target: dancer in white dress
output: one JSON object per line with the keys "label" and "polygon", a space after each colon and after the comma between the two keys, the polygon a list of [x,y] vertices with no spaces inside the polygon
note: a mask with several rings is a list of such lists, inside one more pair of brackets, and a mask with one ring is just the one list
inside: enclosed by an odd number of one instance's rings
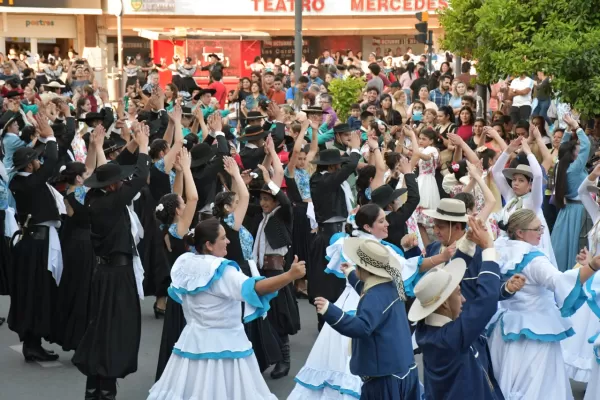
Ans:
{"label": "dancer in white dress", "polygon": [[[593,341],[589,340],[600,331],[600,307],[596,316],[592,310],[595,305],[594,298],[591,291],[592,286],[600,285],[600,280],[595,277],[594,282],[591,278],[584,288],[588,297],[588,303],[580,308],[570,319],[576,334],[561,342],[567,372],[570,378],[579,382],[588,382],[597,380],[600,376],[599,374],[592,375],[592,370],[597,361],[593,349]],[[600,174],[600,165],[598,165],[587,179],[583,181],[578,190],[579,196],[586,210],[590,215],[594,224],[592,229],[588,234],[588,247],[592,255],[600,255],[600,207],[591,196],[591,192],[598,193],[596,182]]]}
{"label": "dancer in white dress", "polygon": [[573,397],[563,360],[560,341],[574,334],[569,318],[586,300],[583,285],[595,272],[589,265],[562,273],[557,270],[543,253],[537,249],[544,228],[534,211],[523,209],[513,213],[509,219],[507,229],[509,237],[498,238],[494,245],[500,257],[500,271],[505,279],[517,273],[524,275],[526,280],[525,286],[511,298],[499,303],[498,310],[488,326],[489,346],[495,376],[506,399],[515,400],[543,399],[548,400],[569,400]]}
{"label": "dancer in white dress", "polygon": [[[544,192],[543,187],[543,174],[540,165],[528,146],[527,141],[519,137],[506,146],[493,167],[492,172],[494,181],[506,203],[502,210],[495,218],[500,227],[507,224],[510,216],[516,211],[522,209],[532,210],[540,220],[543,225],[547,226],[542,210]],[[542,233],[541,242],[538,246],[550,260],[555,267],[556,261],[551,242],[549,231],[545,229]],[[521,146],[522,151],[526,154],[529,165],[521,164],[514,168],[504,168],[511,154],[515,152]],[[511,179],[511,186],[509,186],[505,178]],[[506,232],[501,232],[502,236],[506,237]]]}
{"label": "dancer in white dress", "polygon": [[[360,398],[362,382],[360,377],[351,374],[349,364],[351,355],[350,350],[351,339],[335,331],[329,324],[325,324],[322,329],[311,351],[305,364],[295,377],[296,386],[287,399],[292,400],[351,400]],[[403,267],[402,274],[406,294],[412,296],[414,286],[420,276],[418,272],[418,256],[406,261],[403,257],[404,253],[396,246],[383,240],[387,235],[387,229],[389,225],[385,217],[385,213],[377,204],[369,204],[360,208],[353,220],[355,222],[351,237],[377,240],[389,250],[390,256],[396,258]],[[349,233],[339,233],[331,237],[331,244],[327,249],[327,256],[329,262],[325,271],[342,279],[346,279],[346,275],[342,272],[341,265],[349,260],[343,252],[343,245],[346,238],[350,237]],[[347,314],[352,315],[356,312],[360,297],[347,281],[345,289],[335,304]]]}
{"label": "dancer in white dress", "polygon": [[181,303],[187,324],[174,347],[173,352],[159,381],[151,388],[148,400],[189,400],[212,399],[243,400],[277,400],[276,396],[271,393],[262,376],[250,342],[247,338],[242,322],[242,310],[239,303],[245,302],[244,323],[265,315],[269,308],[269,300],[276,296],[277,290],[305,275],[305,267],[303,262],[294,261],[289,271],[272,278],[257,277],[251,278],[242,273],[236,263],[223,258],[227,253],[226,247],[229,242],[219,220],[209,219],[198,224],[188,239],[199,254],[187,253],[178,258],[172,268],[171,274],[172,282],[169,292],[170,298]]}

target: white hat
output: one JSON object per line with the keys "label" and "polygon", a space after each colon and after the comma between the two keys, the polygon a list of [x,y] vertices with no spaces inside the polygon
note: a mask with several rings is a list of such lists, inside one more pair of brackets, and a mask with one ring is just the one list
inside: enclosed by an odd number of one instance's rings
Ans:
{"label": "white hat", "polygon": [[446,198],[441,200],[436,210],[424,210],[423,213],[428,216],[435,219],[452,222],[468,222],[468,217],[466,213],[466,207],[464,202],[459,200]]}
{"label": "white hat", "polygon": [[503,170],[503,175],[507,178],[512,180],[514,175],[516,174],[520,174],[530,178],[531,179],[533,178],[533,174],[530,166],[526,164],[520,164],[515,168],[508,168]]}
{"label": "white hat", "polygon": [[461,281],[466,271],[466,262],[462,259],[458,257],[442,268],[438,267],[433,268],[422,277],[414,288],[414,292],[416,299],[409,311],[408,315],[408,319],[414,322],[422,320],[434,312],[449,298]]}
{"label": "white hat", "polygon": [[47,84],[44,84],[45,87],[58,88],[64,88],[65,86],[56,81],[53,81]]}
{"label": "white hat", "polygon": [[355,264],[361,268],[377,276],[391,279],[395,284],[398,290],[399,295],[402,300],[406,300],[401,272],[403,266],[397,258],[391,257],[388,249],[376,240],[360,238],[348,238],[344,240],[343,249],[343,253]]}

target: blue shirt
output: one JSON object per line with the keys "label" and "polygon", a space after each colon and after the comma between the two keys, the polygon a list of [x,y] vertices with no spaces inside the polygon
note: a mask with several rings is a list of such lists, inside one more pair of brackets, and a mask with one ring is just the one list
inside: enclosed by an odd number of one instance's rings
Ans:
{"label": "blue shirt", "polygon": [[[297,88],[293,87],[291,87],[286,90],[286,101],[289,100],[295,100],[295,96]],[[307,90],[303,90],[302,93],[306,93]]]}
{"label": "blue shirt", "polygon": [[495,379],[487,348],[482,342],[487,342],[480,335],[497,310],[497,301],[499,296],[500,278],[499,266],[486,251],[476,282],[478,292],[473,299],[465,303],[459,317],[453,321],[439,314],[432,314],[418,324],[415,334],[417,343],[423,353],[425,400],[447,399],[484,400],[504,400],[504,397]]}
{"label": "blue shirt", "polygon": [[435,90],[430,91],[430,101],[433,101],[438,107],[438,109],[443,106],[449,105],[451,97],[452,97],[450,92],[446,92],[445,94],[442,94],[439,88],[433,89]]}
{"label": "blue shirt", "polygon": [[[252,234],[241,224],[239,231],[239,237],[243,255],[245,260],[253,260],[253,250],[254,240]],[[223,220],[229,227],[233,228],[235,221],[234,215],[235,214],[231,213]]]}
{"label": "blue shirt", "polygon": [[246,100],[246,109],[250,111],[254,109],[258,106],[261,101],[265,101],[269,99],[265,96],[266,95],[260,94],[259,95],[255,100],[254,96],[250,95],[246,97],[245,102]]}
{"label": "blue shirt", "polygon": [[[334,329],[343,335],[352,338],[352,354],[350,362],[350,370],[353,375],[374,377],[379,376],[386,376],[394,374],[401,377],[408,375],[411,370],[416,370],[412,346],[412,340],[405,308],[405,304],[399,297],[398,292],[393,282],[386,282],[371,287],[360,299],[355,316],[349,316],[331,302],[323,316],[326,322]],[[348,281],[360,294],[363,286],[354,271],[348,275]]]}
{"label": "blue shirt", "polygon": [[352,116],[349,116],[347,122],[349,124],[351,129],[357,130],[361,128],[362,124],[360,118],[356,118]]}
{"label": "blue shirt", "polygon": [[2,143],[4,150],[4,157],[3,162],[7,171],[13,168],[13,156],[15,151],[20,148],[26,146],[26,143],[16,134],[6,132],[3,137]]}
{"label": "blue shirt", "polygon": [[313,85],[316,85],[320,86],[325,82],[319,77],[317,77],[313,79],[309,77],[309,87]]}

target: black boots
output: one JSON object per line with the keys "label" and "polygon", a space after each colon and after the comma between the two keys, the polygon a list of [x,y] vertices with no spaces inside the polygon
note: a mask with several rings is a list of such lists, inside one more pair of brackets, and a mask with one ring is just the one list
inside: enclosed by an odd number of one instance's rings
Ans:
{"label": "black boots", "polygon": [[273,369],[270,375],[272,379],[279,379],[283,377],[288,375],[290,368],[290,352],[289,335],[280,336],[281,345],[282,361],[278,362]]}
{"label": "black boots", "polygon": [[55,361],[60,357],[51,351],[45,350],[41,345],[41,339],[37,338],[24,340],[23,344],[22,353],[27,363],[28,362],[44,362]]}
{"label": "black boots", "polygon": [[115,400],[117,391],[116,388],[116,379],[107,379],[96,377],[88,377],[86,384],[85,400]]}

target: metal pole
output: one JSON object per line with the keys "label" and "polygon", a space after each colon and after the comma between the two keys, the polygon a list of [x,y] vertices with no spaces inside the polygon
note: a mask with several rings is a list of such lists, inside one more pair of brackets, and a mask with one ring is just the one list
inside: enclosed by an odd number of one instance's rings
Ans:
{"label": "metal pole", "polygon": [[117,48],[118,56],[117,75],[113,78],[118,80],[118,93],[115,94],[120,98],[124,92],[124,80],[122,79],[123,73],[123,36],[122,15],[122,11],[117,17]]}
{"label": "metal pole", "polygon": [[[297,85],[302,74],[301,70],[302,64],[303,45],[302,30],[302,22],[303,0],[295,0],[295,41],[294,48],[295,46],[294,68],[295,84]],[[295,106],[298,111],[301,107],[302,98],[302,94],[296,90],[295,97]]]}
{"label": "metal pole", "polygon": [[428,62],[428,67],[429,73],[433,73],[433,31],[429,29],[428,36],[428,40],[429,44],[428,49],[428,58],[427,56]]}

